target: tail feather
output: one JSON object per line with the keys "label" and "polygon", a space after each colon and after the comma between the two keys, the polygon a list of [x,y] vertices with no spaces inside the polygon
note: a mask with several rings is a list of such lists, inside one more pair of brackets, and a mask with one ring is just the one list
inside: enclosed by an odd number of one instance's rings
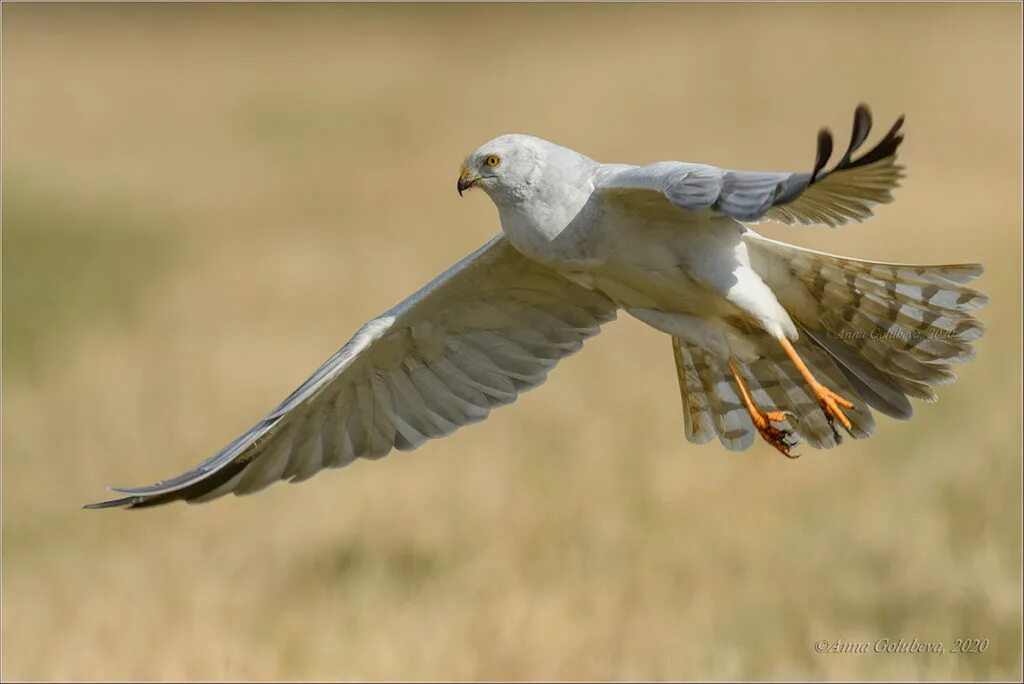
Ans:
{"label": "tail feather", "polygon": [[837,339],[802,327],[800,333],[814,340],[815,344],[828,352],[839,366],[844,374],[857,389],[862,398],[872,407],[891,417],[899,419],[909,419],[913,413],[913,409],[907,397],[908,393],[896,381],[892,376],[878,369],[856,354],[854,350]]}
{"label": "tail feather", "polygon": [[[672,340],[683,399],[685,432],[689,442],[701,444],[716,436],[728,450],[744,450],[753,443],[755,431],[747,410],[740,401],[738,390],[726,362],[678,338]],[[754,331],[753,335],[762,354],[757,360],[740,366],[755,402],[764,411],[786,411],[790,418],[776,426],[792,431],[802,441],[815,448],[832,448],[840,443],[837,433],[819,407],[810,389],[777,342],[766,333]],[[856,387],[828,353],[810,340],[800,339],[795,346],[813,374],[841,394],[855,400],[854,410],[846,412],[852,423],[851,432],[855,438],[865,438],[874,431],[874,420]]]}
{"label": "tail feather", "polygon": [[933,385],[948,384],[955,380],[955,376],[943,358],[936,360],[922,360],[914,347],[901,348],[900,340],[888,337],[893,331],[887,330],[876,336],[877,327],[867,326],[868,329],[849,324],[833,312],[824,312],[818,320],[825,333],[839,339],[845,344],[853,348],[866,360],[881,370],[897,377],[902,377]]}
{"label": "tail feather", "polygon": [[913,353],[924,362],[944,361],[948,363],[966,361],[973,358],[974,350],[967,340],[956,337],[956,329],[949,329],[935,326],[926,320],[915,325],[904,316],[898,313],[890,319],[888,310],[883,310],[875,301],[862,299],[859,308],[847,308],[843,313],[843,320],[858,330],[869,333],[873,331],[888,330],[890,334],[879,337],[888,345],[894,347],[897,351]]}
{"label": "tail feather", "polygon": [[706,443],[716,436],[708,398],[704,391],[690,348],[677,337],[672,337],[673,351],[682,398],[684,417],[684,426],[686,437],[691,443],[702,444]]}
{"label": "tail feather", "polygon": [[983,335],[986,327],[970,314],[989,301],[985,294],[964,285],[984,272],[980,264],[911,265],[861,261],[799,248],[752,235],[753,258],[761,260],[776,282],[768,281],[777,292],[789,294],[781,298],[806,336],[829,354],[871,407],[897,418],[909,418],[912,412],[908,396],[930,402],[938,398],[933,387],[951,383],[957,378],[950,365],[972,359],[976,353],[972,343]]}
{"label": "tail feather", "polygon": [[[986,295],[965,285],[984,272],[979,264],[913,265],[861,261],[794,247],[749,233],[748,244],[751,262],[793,317],[801,334],[794,346],[812,374],[829,388],[852,401],[855,408],[846,411],[854,438],[869,437],[875,425],[871,409],[902,420],[912,416],[911,398],[933,403],[937,398],[934,388],[956,380],[951,365],[974,358],[974,342],[984,334],[986,327],[971,314],[989,301]],[[755,431],[725,361],[676,337],[673,342],[683,397],[687,439],[700,444],[716,436],[729,449],[743,449],[751,443]],[[762,410],[788,411],[785,427],[810,446],[826,449],[837,445],[838,438],[802,377],[774,338],[759,329],[745,331],[760,355],[742,368],[754,400]]]}
{"label": "tail feather", "polygon": [[822,287],[819,300],[825,308],[844,308],[850,306],[885,317],[910,329],[932,336],[966,342],[975,340],[985,332],[984,324],[962,311],[946,309],[904,297],[893,289],[880,291],[870,283],[826,282]]}
{"label": "tail feather", "polygon": [[684,423],[688,442],[702,444],[716,436],[725,448],[735,451],[745,450],[754,442],[754,426],[741,400],[725,365],[700,348],[673,337],[673,347],[684,408]]}
{"label": "tail feather", "polygon": [[[786,410],[795,414],[790,427],[809,445],[816,448],[832,448],[840,443],[839,435],[833,428],[820,408],[810,388],[776,340],[766,335],[760,346],[764,353],[761,358],[747,365],[749,383],[755,400],[763,410]],[[810,340],[800,339],[793,345],[813,375],[842,395],[854,401],[854,409],[846,412],[852,424],[851,433],[857,439],[868,437],[874,431],[874,421],[869,409],[860,398],[858,391],[840,369],[833,358]],[[778,384],[783,393],[772,392],[772,384]],[[768,402],[763,404],[758,388],[763,391]]]}
{"label": "tail feather", "polygon": [[701,349],[693,348],[691,350],[704,394],[707,398],[715,431],[722,445],[729,450],[743,451],[753,444],[754,436],[753,424],[739,396],[737,389],[725,366]]}
{"label": "tail feather", "polygon": [[886,303],[895,302],[921,312],[962,315],[982,307],[988,302],[988,297],[982,293],[962,285],[977,276],[982,268],[979,264],[924,266],[910,266],[876,263],[838,257],[765,240],[774,246],[773,251],[785,260],[793,273],[810,287],[812,292],[824,298],[826,284],[833,284],[831,292],[841,298],[858,292],[875,295]]}

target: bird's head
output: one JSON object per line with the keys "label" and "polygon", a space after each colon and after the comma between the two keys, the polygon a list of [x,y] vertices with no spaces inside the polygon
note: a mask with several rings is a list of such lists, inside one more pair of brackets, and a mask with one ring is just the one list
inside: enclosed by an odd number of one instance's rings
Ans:
{"label": "bird's head", "polygon": [[495,200],[522,198],[528,193],[530,186],[536,182],[540,175],[547,155],[546,147],[554,147],[552,143],[531,136],[516,134],[499,136],[481,146],[467,157],[460,171],[457,187],[459,194],[473,187],[479,187]]}

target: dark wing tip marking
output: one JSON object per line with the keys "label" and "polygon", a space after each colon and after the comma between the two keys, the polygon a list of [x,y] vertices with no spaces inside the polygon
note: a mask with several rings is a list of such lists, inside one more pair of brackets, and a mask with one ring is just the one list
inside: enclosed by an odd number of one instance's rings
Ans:
{"label": "dark wing tip marking", "polygon": [[833,150],[833,142],[831,132],[826,128],[821,129],[818,134],[816,160],[808,185],[812,185],[834,172],[865,166],[895,154],[903,139],[899,132],[905,120],[905,115],[900,115],[886,135],[870,150],[857,159],[853,159],[853,154],[861,147],[871,131],[873,122],[870,108],[862,102],[855,110],[849,146],[840,161],[829,172],[822,172]]}
{"label": "dark wing tip marking", "polygon": [[281,419],[277,417],[263,419],[224,448],[194,468],[178,476],[159,481],[147,487],[109,487],[112,491],[129,496],[113,500],[85,505],[86,509],[99,509],[123,506],[131,508],[143,508],[182,499],[188,501],[211,491],[231,478],[258,456],[256,449],[266,437],[267,432]]}
{"label": "dark wing tip marking", "polygon": [[852,154],[861,146],[868,136],[872,127],[872,116],[869,108],[866,104],[862,103],[857,106],[854,114],[854,118],[849,145],[837,167],[845,167],[850,164]]}
{"label": "dark wing tip marking", "polygon": [[816,159],[809,183],[813,184],[816,180],[819,174],[828,162],[831,156],[833,149],[833,140],[831,132],[828,128],[823,128],[818,132],[817,144]]}
{"label": "dark wing tip marking", "polygon": [[[179,499],[187,501],[201,496],[212,491],[232,478],[252,462],[253,458],[237,458],[225,466],[211,472],[207,476],[181,488],[176,488],[169,491],[163,491],[153,488],[145,488],[155,490],[144,494],[139,494],[112,500],[84,505],[83,509],[102,509],[118,507],[134,508],[145,508],[172,502]],[[134,491],[132,490],[120,490],[113,487],[114,491]]]}
{"label": "dark wing tip marking", "polygon": [[[853,168],[870,164],[895,154],[903,140],[903,136],[899,132],[905,120],[905,115],[900,115],[885,136],[878,142],[874,148],[867,152],[861,157],[842,168]],[[840,170],[838,166],[833,170]]]}
{"label": "dark wing tip marking", "polygon": [[95,503],[86,504],[82,506],[82,509],[89,510],[94,510],[127,506],[132,503],[133,499],[138,497],[126,497],[122,498]]}

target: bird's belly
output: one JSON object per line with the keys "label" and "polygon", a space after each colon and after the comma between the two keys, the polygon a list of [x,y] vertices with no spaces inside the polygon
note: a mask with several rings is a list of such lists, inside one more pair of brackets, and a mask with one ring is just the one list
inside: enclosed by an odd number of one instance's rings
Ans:
{"label": "bird's belly", "polygon": [[734,251],[744,228],[733,221],[682,222],[665,219],[643,220],[618,212],[587,206],[567,222],[563,216],[521,215],[502,215],[502,227],[510,242],[527,257],[556,269],[578,284],[601,291],[624,307],[645,308],[678,313],[704,318],[746,316],[724,296],[729,284],[715,279],[727,279],[735,266]]}
{"label": "bird's belly", "polygon": [[583,285],[599,290],[626,308],[644,308],[684,314],[704,318],[738,315],[738,311],[728,300],[697,282],[679,268],[663,271],[654,271],[606,266],[597,270],[579,274],[563,271],[567,277]]}
{"label": "bird's belly", "polygon": [[[586,270],[595,287],[625,306],[651,308],[701,317],[737,315],[739,311],[724,296],[727,285],[708,277],[709,265],[716,274],[730,271],[733,267],[731,260],[721,258],[733,252],[732,238],[739,235],[722,226],[705,227],[671,222],[648,222],[641,224],[620,222],[602,226],[598,233],[602,239],[591,242],[592,251],[585,253],[590,265]],[[710,266],[714,261],[725,262]]]}

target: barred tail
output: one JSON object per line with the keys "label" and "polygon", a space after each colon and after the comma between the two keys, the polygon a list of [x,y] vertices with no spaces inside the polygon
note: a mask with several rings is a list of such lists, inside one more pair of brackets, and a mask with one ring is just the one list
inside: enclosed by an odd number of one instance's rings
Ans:
{"label": "barred tail", "polygon": [[802,333],[813,345],[827,352],[868,405],[890,416],[905,419],[913,415],[908,396],[933,403],[937,398],[934,387],[951,383],[957,378],[950,365],[970,360],[976,354],[973,344],[985,331],[984,325],[970,314],[988,302],[987,296],[964,285],[984,272],[979,264],[919,265],[890,264],[857,260],[806,250],[752,235],[749,241],[752,260],[796,321]]}
{"label": "barred tail", "polygon": [[726,367],[711,354],[676,337],[672,337],[674,355],[683,402],[685,435],[690,442],[702,444],[717,436],[725,448],[732,450],[744,450],[753,443],[754,429]]}
{"label": "barred tail", "polygon": [[[935,387],[956,380],[951,365],[974,358],[974,343],[985,331],[984,325],[970,314],[988,301],[985,295],[964,285],[982,273],[980,264],[960,264],[929,266],[890,264],[855,260],[797,248],[750,233],[748,239],[752,264],[778,296],[801,332],[794,346],[814,376],[831,389],[854,402],[854,409],[846,411],[855,438],[865,438],[875,430],[870,407],[895,418],[908,419],[913,411],[909,398],[936,401]],[[725,361],[676,337],[672,341],[683,402],[685,430],[688,441],[701,444],[717,437],[727,449],[747,449],[756,433]],[[781,426],[796,433],[804,443],[817,448],[831,448],[839,442],[808,386],[777,341],[759,328],[746,331],[761,356],[742,368],[755,402],[763,409],[789,411],[788,423]]]}
{"label": "barred tail", "polygon": [[[756,432],[748,413],[740,400],[735,382],[729,372],[726,362],[678,338],[673,338],[673,347],[683,402],[685,434],[689,442],[701,444],[717,437],[725,448],[732,450],[743,450],[752,445]],[[802,442],[816,448],[831,448],[839,443],[835,432],[820,409],[808,386],[776,340],[762,332],[751,332],[759,337],[758,346],[763,352],[759,359],[743,366],[744,376],[755,402],[764,410],[785,410],[790,414],[787,422],[779,426],[794,432]],[[808,339],[801,338],[794,345],[812,373],[843,396],[858,397],[855,387],[828,353]],[[874,429],[873,415],[863,401],[856,401],[853,410],[847,411],[855,438],[868,437]]]}

